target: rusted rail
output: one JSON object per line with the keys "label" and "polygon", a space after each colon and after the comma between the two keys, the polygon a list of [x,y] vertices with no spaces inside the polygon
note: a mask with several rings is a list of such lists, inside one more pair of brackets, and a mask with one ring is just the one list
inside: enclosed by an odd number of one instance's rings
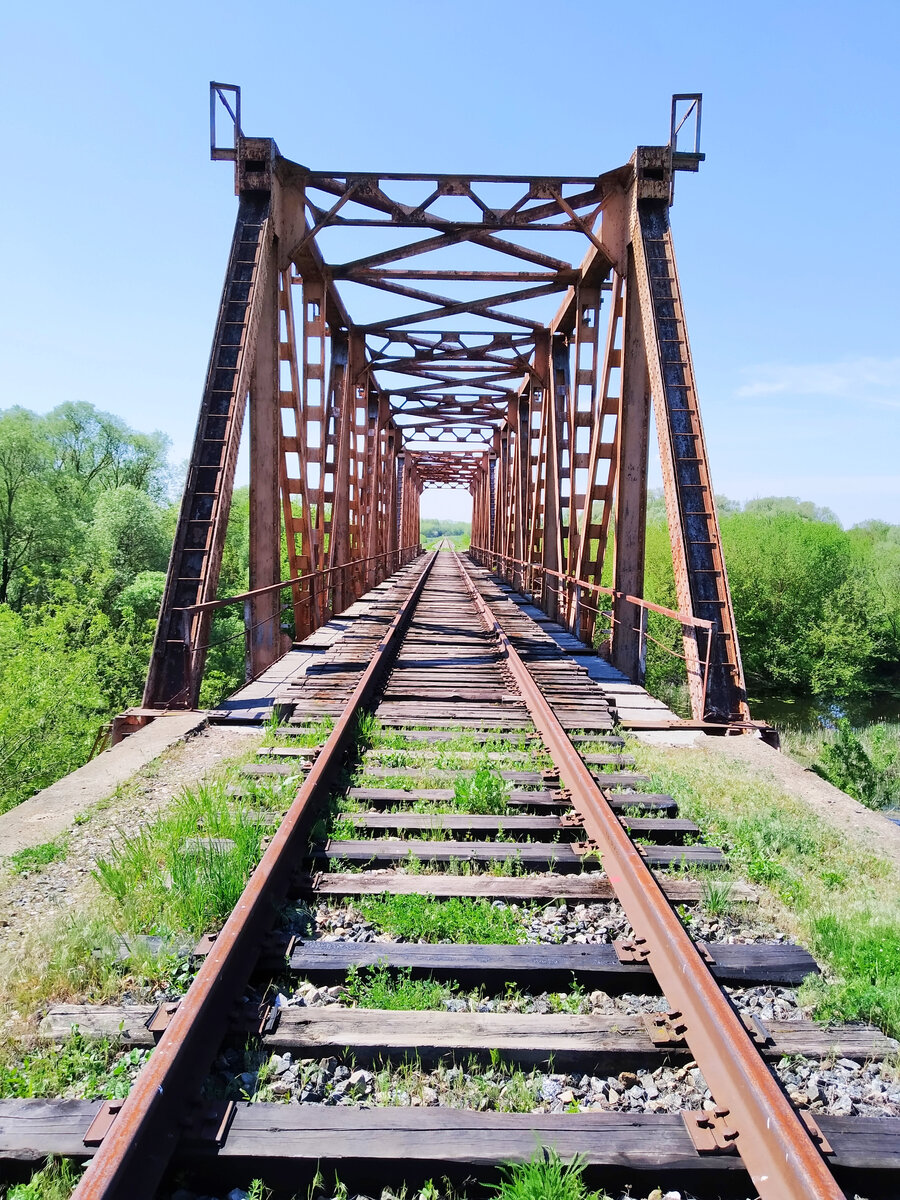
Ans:
{"label": "rusted rail", "polygon": [[685,1038],[720,1107],[707,1122],[715,1137],[732,1142],[739,1152],[760,1195],[777,1200],[839,1200],[843,1194],[813,1140],[760,1055],[743,1023],[716,981],[652,873],[605,798],[515,648],[469,578],[456,555],[457,564],[488,627],[494,630],[533,720],[563,777],[589,837],[600,853],[617,895],[636,932],[642,953],[683,1026]]}
{"label": "rusted rail", "polygon": [[179,1127],[195,1094],[196,1079],[207,1070],[227,1029],[233,1004],[259,954],[263,934],[269,929],[276,906],[283,896],[309,835],[312,808],[347,747],[358,712],[372,694],[404,630],[434,562],[434,551],[426,561],[407,599],[403,602],[279,827],[239,901],[225,925],[149,1061],[145,1066],[73,1195],[74,1200],[140,1200],[151,1197],[178,1143]]}
{"label": "rusted rail", "polygon": [[[591,643],[596,616],[587,622],[582,619],[584,604],[581,594],[583,590],[596,595],[608,595],[619,603],[664,616],[679,622],[685,637],[696,637],[691,631],[701,629],[706,635],[706,649],[703,658],[698,653],[688,656],[670,652],[685,660],[688,670],[694,663],[702,669],[702,677],[700,683],[701,711],[705,713],[710,664],[714,633],[714,622],[696,617],[689,612],[677,611],[644,599],[592,581],[552,569],[542,564],[516,558],[477,545],[469,548],[473,560],[501,574],[512,583],[518,575],[520,585],[533,594],[535,587],[535,578],[550,578],[561,581],[565,602],[561,607],[571,632]],[[643,640],[648,637],[644,622],[622,631],[638,635],[640,648],[639,657],[643,660]],[[610,618],[613,626],[622,622],[613,614]]]}

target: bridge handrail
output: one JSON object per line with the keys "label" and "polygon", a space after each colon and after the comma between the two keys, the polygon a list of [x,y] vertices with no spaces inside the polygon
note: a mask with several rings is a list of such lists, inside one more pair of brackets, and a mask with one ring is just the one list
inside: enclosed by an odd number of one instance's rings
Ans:
{"label": "bridge handrail", "polygon": [[713,626],[714,622],[656,604],[607,586],[601,585],[570,575],[556,571],[541,564],[520,560],[496,551],[473,545],[470,550],[504,562],[542,572],[568,583],[595,592],[612,596],[646,609],[677,620],[682,624],[710,630]]}
{"label": "bridge handrail", "polygon": [[[186,614],[195,614],[219,609],[233,603],[241,602],[279,590],[286,587],[309,582],[336,572],[396,555],[401,556],[409,551],[420,551],[421,545],[410,545],[371,556],[353,560],[327,568],[323,568],[279,582],[224,598],[174,609]],[[300,603],[308,602],[311,597],[300,597]]]}
{"label": "bridge handrail", "polygon": [[[705,711],[713,637],[714,622],[688,613],[680,612],[615,589],[557,571],[542,564],[519,559],[481,546],[472,545],[469,552],[482,557],[524,569],[532,573],[530,586],[533,591],[533,572],[540,572],[560,580],[565,586],[611,596],[646,610],[655,612],[678,621],[684,630],[688,628],[700,628],[706,631],[706,650],[705,659],[701,660],[703,670],[702,683],[702,703]],[[636,630],[642,639],[649,639],[673,656],[687,661],[687,657],[664,645],[648,635],[643,618]],[[613,624],[619,623],[611,613],[609,618]]]}

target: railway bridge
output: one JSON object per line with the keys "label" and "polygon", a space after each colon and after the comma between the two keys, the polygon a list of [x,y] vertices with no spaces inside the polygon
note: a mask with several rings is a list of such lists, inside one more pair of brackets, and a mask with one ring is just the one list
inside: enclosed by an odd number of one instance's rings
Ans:
{"label": "railway bridge", "polygon": [[[900,1102],[893,1100],[898,1042],[870,1024],[817,1025],[794,990],[820,967],[807,950],[748,915],[760,891],[730,873],[730,837],[648,753],[627,727],[685,726],[695,735],[764,731],[750,720],[669,221],[677,173],[699,169],[700,95],[674,96],[668,144],[638,147],[627,163],[593,176],[403,174],[311,169],[283,157],[272,139],[243,134],[239,89],[211,84],[211,157],[233,162],[238,213],[143,704],[118,718],[118,738],[158,718],[215,725],[217,776],[178,800],[177,834],[153,823],[93,864],[122,909],[161,877],[160,908],[182,888],[193,947],[185,973],[150,1005],[135,1003],[129,974],[118,1003],[94,1004],[95,991],[42,1011],[38,1038],[112,1041],[124,1052],[149,1052],[119,1100],[73,1095],[0,1097],[0,1171],[20,1171],[52,1154],[84,1164],[75,1200],[155,1200],[229,1194],[257,1179],[281,1196],[314,1195],[324,1169],[335,1195],[449,1179],[475,1200],[512,1164],[558,1169],[558,1155],[617,1196],[677,1195],[803,1200],[898,1194]],[[644,547],[651,412],[657,428],[678,607],[670,611],[644,598]],[[195,712],[216,611],[243,604],[248,681],[213,714]],[[693,718],[683,722],[641,688],[649,611],[679,626]],[[217,595],[244,418],[250,423],[250,582],[242,596]],[[424,489],[464,487],[473,498],[470,552],[420,547],[419,506]],[[872,1083],[861,1112],[826,1095],[828,1071]],[[124,953],[171,918],[145,904],[123,936]],[[697,923],[697,909],[743,903],[739,918]],[[805,1091],[790,1085],[796,1060],[816,1064]],[[721,755],[755,740],[716,740]],[[644,718],[625,721],[628,696]]]}
{"label": "railway bridge", "polygon": [[[419,551],[419,501],[425,488],[466,487],[473,497],[472,557],[533,597],[543,611],[589,645],[604,629],[611,664],[636,683],[642,682],[645,640],[644,546],[651,411],[655,414],[678,603],[693,720],[744,725],[749,714],[669,218],[677,174],[700,167],[700,95],[674,96],[668,144],[637,147],[629,162],[592,176],[408,174],[311,169],[283,157],[273,139],[243,134],[239,88],[214,83],[211,92],[211,157],[233,161],[238,209],[190,463],[143,704],[145,711],[196,707],[210,633],[242,428],[249,419],[250,589],[246,601],[248,679],[258,677],[286,650],[285,615],[299,641]],[[282,576],[282,528],[286,542],[288,582]]]}

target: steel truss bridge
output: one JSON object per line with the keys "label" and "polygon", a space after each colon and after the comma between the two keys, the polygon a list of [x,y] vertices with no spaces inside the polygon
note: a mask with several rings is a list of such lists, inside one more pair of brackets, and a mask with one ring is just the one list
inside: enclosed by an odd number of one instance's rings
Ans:
{"label": "steel truss bridge", "polygon": [[[407,174],[310,169],[282,156],[274,140],[243,135],[238,88],[214,82],[210,88],[212,158],[233,160],[238,210],[197,427],[144,699],[145,710],[196,707],[209,640],[242,427],[250,409],[250,591],[246,597],[249,676],[256,676],[284,652],[282,522],[286,537],[295,637],[302,638],[419,550],[419,500],[424,488],[465,487],[473,494],[472,557],[531,593],[547,614],[590,643],[599,613],[609,609],[611,662],[636,682],[642,678],[647,604],[643,599],[647,481],[651,412],[655,415],[677,596],[694,719],[741,724],[749,714],[669,219],[677,171],[699,169],[700,95],[673,96],[669,144],[637,147],[629,162],[594,176]],[[223,116],[229,135],[221,146],[216,132]]]}

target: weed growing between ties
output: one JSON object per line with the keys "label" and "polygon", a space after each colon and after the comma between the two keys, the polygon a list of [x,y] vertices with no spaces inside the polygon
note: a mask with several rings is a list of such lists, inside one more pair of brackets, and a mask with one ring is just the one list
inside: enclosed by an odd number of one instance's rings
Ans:
{"label": "weed growing between ties", "polygon": [[55,862],[64,860],[68,849],[67,838],[61,838],[32,847],[28,847],[9,856],[7,860],[7,865],[14,874],[23,874],[27,872],[37,871]]}
{"label": "weed growing between ties", "polygon": [[473,776],[460,777],[454,783],[454,803],[459,812],[473,814],[502,814],[508,811],[507,801],[508,795],[506,783],[491,768],[489,764],[483,762],[477,766]]}
{"label": "weed growing between ties", "polygon": [[501,1182],[492,1188],[497,1200],[608,1200],[607,1193],[591,1191],[583,1180],[584,1160],[576,1156],[567,1164],[554,1148],[546,1151],[537,1151],[529,1163],[505,1164],[501,1169]]}
{"label": "weed growing between ties", "polygon": [[493,904],[483,898],[465,898],[453,897],[443,900],[421,895],[384,895],[360,897],[358,906],[364,917],[380,932],[389,933],[404,940],[431,943],[490,944],[525,943],[529,919],[528,910],[515,905]]}
{"label": "weed growing between ties", "polygon": [[123,1052],[114,1039],[86,1037],[76,1029],[64,1042],[54,1045],[41,1046],[26,1052],[18,1062],[0,1062],[0,1094],[5,1098],[25,1099],[50,1097],[88,1099],[118,1099],[126,1097],[137,1073],[150,1056],[150,1049],[134,1048]]}
{"label": "weed growing between ties", "polygon": [[727,761],[709,751],[651,748],[638,743],[630,747],[642,768],[653,773],[654,789],[666,791],[677,800],[682,814],[700,823],[710,840],[724,846],[734,867],[771,892],[777,924],[803,941],[825,969],[824,977],[811,977],[802,988],[801,1002],[814,1004],[816,1015],[826,1019],[872,1021],[893,1037],[900,1036],[900,878],[891,864],[820,820],[809,807],[753,773],[744,764]]}
{"label": "weed growing between ties", "polygon": [[345,987],[347,998],[359,1007],[390,1010],[436,1010],[444,1007],[444,1002],[451,994],[451,988],[431,979],[412,979],[410,969],[391,971],[385,962],[371,967],[358,968],[352,965],[347,973]]}
{"label": "weed growing between ties", "polygon": [[302,732],[292,728],[290,734],[286,736],[282,732],[287,723],[280,720],[273,713],[265,725],[260,747],[280,746],[284,745],[300,749],[318,746],[324,742],[334,727],[334,720],[330,717],[311,720]]}
{"label": "weed growing between ties", "polygon": [[[609,1193],[590,1190],[583,1179],[584,1163],[577,1157],[569,1162],[564,1161],[554,1149],[538,1149],[531,1160],[525,1163],[508,1163],[500,1166],[500,1183],[485,1183],[471,1191],[471,1184],[462,1190],[445,1177],[441,1181],[427,1180],[423,1185],[410,1188],[404,1183],[381,1191],[382,1200],[467,1200],[486,1195],[496,1200],[610,1200]],[[296,1195],[292,1200],[348,1200],[354,1192],[337,1176],[327,1179],[321,1170],[317,1170],[306,1192]],[[248,1200],[271,1200],[272,1192],[258,1179],[248,1185]],[[32,1200],[31,1195],[20,1198],[10,1195],[12,1200]],[[663,1195],[658,1188],[652,1195]],[[57,1200],[55,1194],[46,1199]]]}
{"label": "weed growing between ties", "polygon": [[28,1182],[13,1185],[6,1194],[6,1200],[68,1200],[81,1176],[81,1169],[72,1164],[69,1160],[51,1158],[45,1167],[35,1173]]}
{"label": "weed growing between ties", "polygon": [[[592,1012],[591,1001],[583,986],[574,977],[568,991],[541,992],[538,998],[516,984],[506,983],[500,991],[485,985],[469,990],[463,989],[457,983],[442,983],[432,978],[414,979],[410,968],[391,969],[385,961],[369,967],[351,967],[347,974],[341,1004],[358,1007],[396,1011],[437,1011],[513,1013],[534,1011],[579,1015]],[[307,985],[301,985],[300,994]]]}

